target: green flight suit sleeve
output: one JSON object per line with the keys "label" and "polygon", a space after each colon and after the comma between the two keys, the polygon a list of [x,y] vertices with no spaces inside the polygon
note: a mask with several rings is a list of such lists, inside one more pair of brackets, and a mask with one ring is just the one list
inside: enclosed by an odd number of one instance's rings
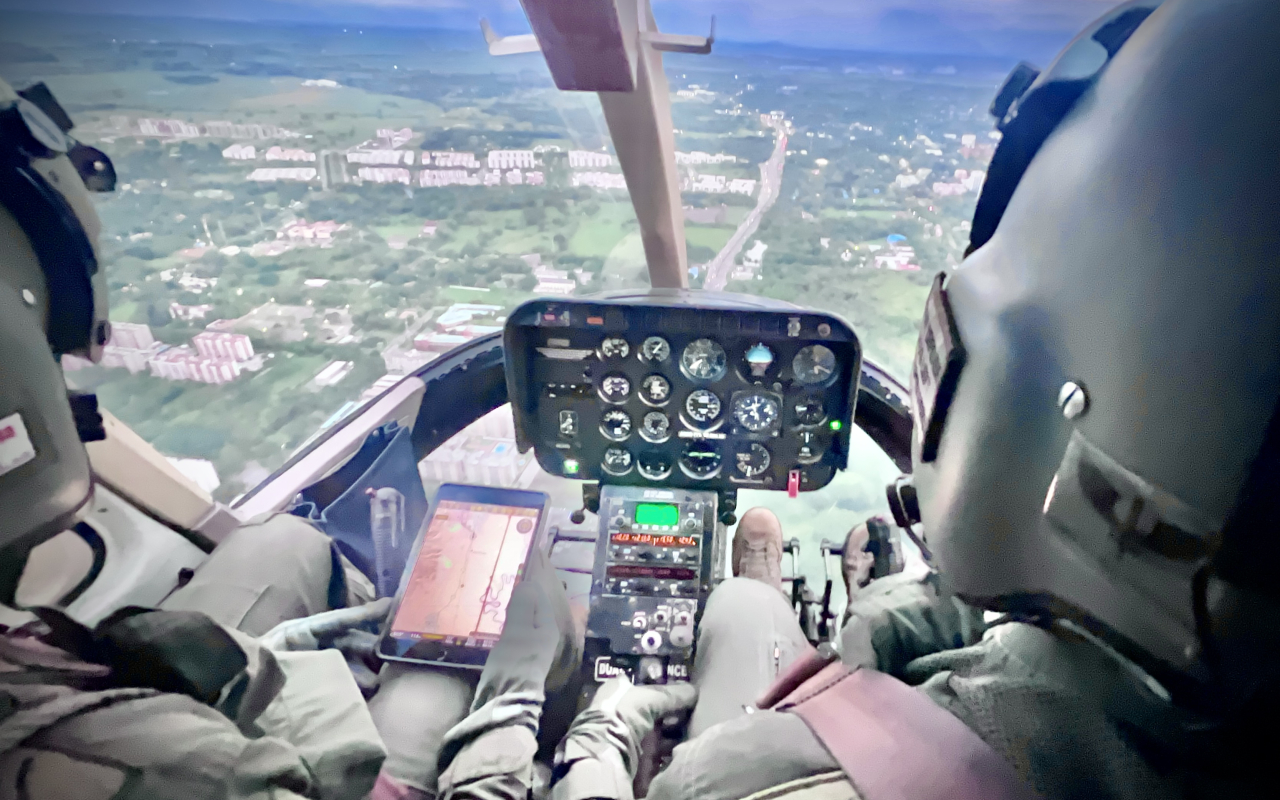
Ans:
{"label": "green flight suit sleeve", "polygon": [[909,661],[945,650],[967,647],[980,641],[986,629],[982,611],[940,591],[935,576],[905,572],[875,580],[850,600],[838,642],[842,659],[847,665],[870,667],[899,677]]}

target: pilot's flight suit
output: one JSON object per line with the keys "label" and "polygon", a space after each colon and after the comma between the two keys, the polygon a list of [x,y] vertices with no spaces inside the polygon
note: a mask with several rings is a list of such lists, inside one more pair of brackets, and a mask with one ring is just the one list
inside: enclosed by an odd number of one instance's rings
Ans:
{"label": "pilot's flight suit", "polygon": [[[1148,798],[1186,796],[1198,787],[1205,796],[1220,796],[1223,787],[1205,785],[1195,774],[1191,730],[1196,722],[1167,702],[1162,689],[1126,660],[1083,635],[1061,627],[1048,630],[1017,622],[984,627],[980,613],[955,601],[939,599],[929,581],[903,573],[875,581],[850,603],[850,617],[841,634],[842,659],[849,665],[871,667],[897,676],[961,719],[1016,769],[1041,795],[1050,798]],[[775,711],[756,711],[716,725],[677,748],[671,765],[653,781],[648,796],[652,800],[736,800],[750,797],[798,800],[853,800],[861,796],[833,758],[797,715]],[[557,786],[557,800],[603,797],[590,787]],[[751,619],[764,611],[741,607],[738,612]],[[772,602],[770,595],[760,594],[760,602]]]}
{"label": "pilot's flight suit", "polygon": [[372,788],[385,754],[360,692],[341,654],[336,651],[272,653],[253,639],[281,621],[326,611],[338,592],[343,603],[353,599],[327,537],[295,517],[277,516],[262,524],[242,527],[225,540],[191,581],[163,603],[165,611],[205,611],[230,632],[248,663],[241,676],[211,704],[186,695],[112,681],[109,667],[84,660],[30,638],[0,636],[0,800],[136,797],[158,800],[193,800],[197,798],[362,798]]}

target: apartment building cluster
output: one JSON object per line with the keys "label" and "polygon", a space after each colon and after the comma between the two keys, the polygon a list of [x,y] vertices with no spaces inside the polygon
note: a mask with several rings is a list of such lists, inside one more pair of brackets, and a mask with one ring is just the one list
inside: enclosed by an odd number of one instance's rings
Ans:
{"label": "apartment building cluster", "polygon": [[134,125],[127,117],[116,117],[111,120],[118,131],[136,135],[166,139],[219,138],[262,140],[300,138],[302,134],[271,124],[240,124],[227,121],[213,121],[197,123],[174,119],[139,118]]}
{"label": "apartment building cluster", "polygon": [[277,233],[277,238],[290,241],[323,246],[332,242],[336,233],[350,229],[350,224],[341,224],[331,220],[307,223],[305,219],[298,219],[283,226]]}
{"label": "apartment building cluster", "polygon": [[[101,366],[109,368],[124,368],[135,374],[147,370],[154,376],[171,380],[188,380],[211,384],[222,384],[235,380],[243,371],[255,371],[262,367],[261,358],[255,354],[249,337],[241,334],[206,331],[196,335],[189,345],[170,346],[157,341],[146,324],[118,322],[113,324],[111,337],[103,350]],[[87,366],[88,362],[73,358],[64,359],[64,366],[71,369]]]}
{"label": "apartment building cluster", "polygon": [[615,161],[613,156],[607,153],[592,151],[570,150],[568,154],[568,161],[571,169],[600,169],[614,166]]}
{"label": "apartment building cluster", "polygon": [[954,174],[954,180],[950,182],[943,181],[935,182],[932,187],[934,194],[939,197],[963,195],[969,193],[976,193],[980,192],[986,177],[986,172],[982,170],[971,170],[957,169]]}
{"label": "apartment building cluster", "polygon": [[695,151],[689,153],[681,152],[677,152],[675,156],[677,165],[700,165],[713,164],[736,163],[738,160],[736,156],[722,153],[712,154],[700,151]]}
{"label": "apartment building cluster", "polygon": [[683,178],[681,182],[681,191],[698,192],[716,194],[732,193],[750,196],[754,194],[757,182],[755,179],[729,178],[723,175],[711,174],[691,174]]}
{"label": "apartment building cluster", "polygon": [[446,352],[475,338],[502,330],[502,325],[493,318],[502,312],[503,306],[487,304],[459,303],[451,306],[442,313],[434,322],[432,331],[418,335],[413,341],[414,348],[419,351],[434,353]]}

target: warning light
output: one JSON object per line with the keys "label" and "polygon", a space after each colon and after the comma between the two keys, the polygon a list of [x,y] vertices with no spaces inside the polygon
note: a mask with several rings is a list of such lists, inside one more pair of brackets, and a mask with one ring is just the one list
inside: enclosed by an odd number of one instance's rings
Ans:
{"label": "warning light", "polygon": [[580,469],[580,465],[577,459],[566,459],[563,464],[563,469],[566,475],[576,475]]}
{"label": "warning light", "polygon": [[832,420],[829,424],[830,430],[837,432],[841,430],[842,426],[842,422],[839,420]]}

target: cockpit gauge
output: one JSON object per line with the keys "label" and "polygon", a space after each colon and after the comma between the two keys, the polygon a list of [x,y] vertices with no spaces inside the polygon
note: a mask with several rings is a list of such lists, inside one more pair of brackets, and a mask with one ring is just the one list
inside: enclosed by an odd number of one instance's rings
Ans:
{"label": "cockpit gauge", "polygon": [[809,385],[822,383],[830,379],[835,373],[837,364],[835,355],[830,349],[823,345],[818,344],[808,346],[800,350],[793,359],[792,365],[796,380],[802,384]]}
{"label": "cockpit gauge", "polygon": [[602,379],[599,388],[599,394],[607,403],[618,404],[625,402],[631,390],[630,380],[625,375],[617,374],[609,374]]}
{"label": "cockpit gauge", "polygon": [[639,433],[642,438],[652,443],[660,443],[666,441],[670,436],[670,419],[661,411],[651,411],[643,417]]}
{"label": "cockpit gauge", "polygon": [[757,392],[739,396],[733,402],[733,415],[738,425],[753,433],[758,433],[768,430],[778,421],[780,413],[778,401],[773,397]]}
{"label": "cockpit gauge", "polygon": [[639,396],[643,403],[652,406],[663,406],[669,401],[671,392],[671,384],[663,375],[653,374],[645,377],[641,382]]}
{"label": "cockpit gauge", "polygon": [[713,443],[705,440],[691,440],[683,449],[679,462],[682,471],[689,477],[696,480],[709,480],[719,474],[722,464],[722,456]]}
{"label": "cockpit gauge", "polygon": [[685,401],[685,410],[688,416],[693,422],[704,426],[709,424],[719,417],[721,412],[721,400],[712,392],[705,389],[698,389],[691,393]]}
{"label": "cockpit gauge", "polygon": [[720,380],[727,372],[727,358],[723,347],[711,339],[704,338],[693,341],[684,349],[681,359],[681,369],[687,377],[695,381],[714,382]]}
{"label": "cockpit gauge", "polygon": [[746,351],[744,358],[751,376],[755,378],[764,378],[775,361],[775,356],[772,350],[763,343],[757,343]]}
{"label": "cockpit gauge", "polygon": [[630,353],[630,346],[625,339],[618,337],[610,337],[603,340],[600,346],[600,353],[602,357],[607,360],[616,359],[625,359]]}
{"label": "cockpit gauge", "polygon": [[624,411],[620,409],[611,409],[601,414],[600,431],[606,438],[612,441],[623,441],[629,437],[633,428],[631,417]]}
{"label": "cockpit gauge", "polygon": [[608,447],[604,453],[601,466],[604,471],[612,475],[621,476],[630,472],[633,467],[633,457],[629,451],[620,447]]}
{"label": "cockpit gauge", "polygon": [[657,336],[652,336],[645,339],[640,347],[639,356],[641,360],[651,363],[659,363],[667,361],[671,352],[669,343],[661,337]]}
{"label": "cockpit gauge", "polygon": [[737,447],[735,451],[735,468],[738,474],[745,478],[754,478],[767,471],[771,463],[771,457],[767,447],[757,442],[748,442]]}
{"label": "cockpit gauge", "polygon": [[794,408],[797,423],[801,425],[818,425],[825,419],[825,409],[820,398],[813,396],[797,399]]}
{"label": "cockpit gauge", "polygon": [[642,451],[636,459],[636,466],[640,475],[649,480],[657,481],[666,479],[672,471],[673,465],[671,457],[662,451]]}

